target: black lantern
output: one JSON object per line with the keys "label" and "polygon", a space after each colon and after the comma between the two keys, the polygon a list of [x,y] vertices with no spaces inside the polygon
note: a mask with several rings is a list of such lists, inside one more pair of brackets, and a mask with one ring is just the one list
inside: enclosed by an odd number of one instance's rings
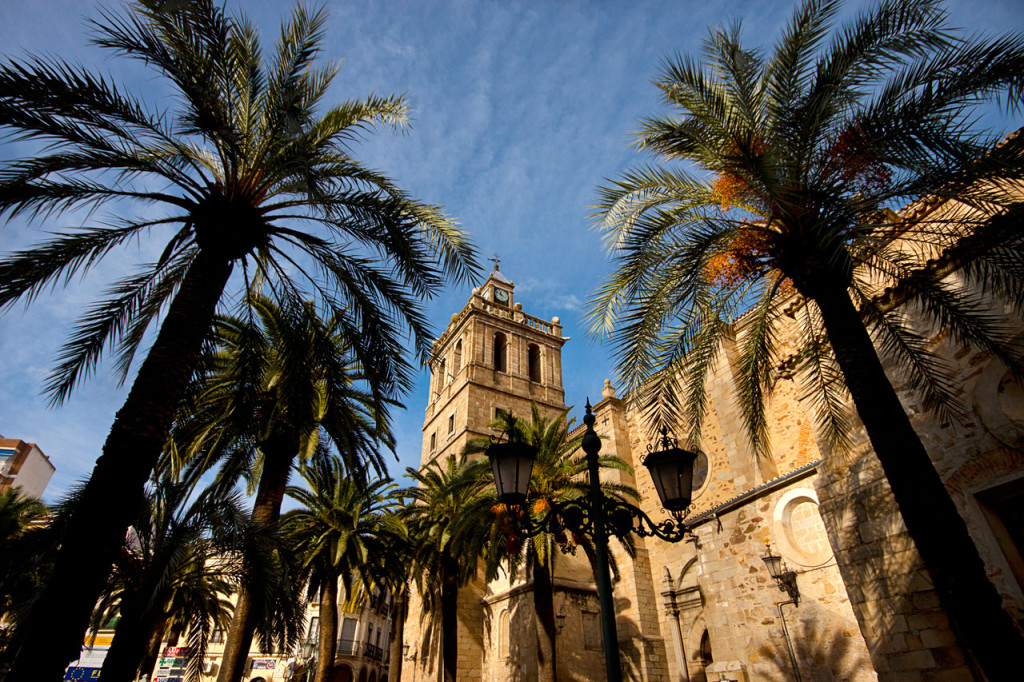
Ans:
{"label": "black lantern", "polygon": [[782,574],[782,560],[781,556],[775,555],[772,554],[769,547],[767,556],[761,557],[766,566],[771,578],[778,579]]}
{"label": "black lantern", "polygon": [[488,447],[487,452],[492,468],[499,500],[505,505],[521,505],[526,501],[530,479],[538,448],[528,444],[520,442],[511,435],[507,442],[495,442]]}
{"label": "black lantern", "polygon": [[783,564],[781,556],[774,555],[769,546],[766,556],[762,557],[770,576],[776,583],[780,591],[786,592],[797,606],[799,603],[799,588],[797,582],[797,576],[795,572],[786,568]]}
{"label": "black lantern", "polygon": [[659,444],[662,448],[652,452],[652,446],[648,446],[649,453],[642,463],[648,468],[663,507],[676,514],[683,512],[690,506],[691,499],[694,464],[697,458],[696,454],[678,447],[676,439],[669,437],[667,427],[663,427]]}

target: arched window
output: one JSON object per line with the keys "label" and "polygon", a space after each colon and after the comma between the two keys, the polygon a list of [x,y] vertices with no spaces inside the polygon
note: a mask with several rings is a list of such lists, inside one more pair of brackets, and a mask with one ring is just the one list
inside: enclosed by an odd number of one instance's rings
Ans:
{"label": "arched window", "polygon": [[500,332],[495,332],[493,342],[493,360],[495,371],[507,372],[507,343],[506,336]]}
{"label": "arched window", "polygon": [[708,630],[705,630],[702,636],[698,653],[698,661],[706,666],[710,665],[714,661],[711,646]]}
{"label": "arched window", "polygon": [[499,618],[497,638],[499,660],[507,658],[509,654],[510,615],[508,610],[503,610]]}
{"label": "arched window", "polygon": [[439,388],[443,388],[448,383],[447,379],[447,375],[446,360],[442,359],[439,365],[439,372],[440,378]]}
{"label": "arched window", "polygon": [[453,368],[453,373],[456,377],[461,369],[462,361],[462,340],[459,340],[455,346]]}
{"label": "arched window", "polygon": [[528,369],[530,382],[541,382],[541,355],[539,347],[535,344],[530,344],[528,348]]}

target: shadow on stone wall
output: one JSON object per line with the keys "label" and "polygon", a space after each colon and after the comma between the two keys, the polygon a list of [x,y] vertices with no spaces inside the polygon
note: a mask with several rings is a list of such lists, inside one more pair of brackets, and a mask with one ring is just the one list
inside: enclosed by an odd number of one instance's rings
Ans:
{"label": "shadow on stone wall", "polygon": [[512,599],[509,604],[510,612],[509,642],[508,647],[509,656],[507,662],[500,662],[505,665],[506,675],[504,679],[510,682],[527,682],[536,678],[537,673],[536,666],[536,627],[534,622],[533,595],[531,590]]}
{"label": "shadow on stone wall", "polygon": [[430,672],[435,670],[434,662],[439,661],[441,656],[430,655],[434,652],[440,652],[441,631],[440,622],[440,608],[430,612],[424,609],[419,614],[419,623],[421,636],[418,644],[417,659],[414,664],[425,671]]}
{"label": "shadow on stone wall", "polygon": [[965,658],[957,644],[930,577],[905,526],[876,458],[870,452],[841,472],[831,472],[818,483],[822,515],[849,598],[876,670],[880,673],[941,670],[968,675]]}
{"label": "shadow on stone wall", "polygon": [[615,595],[615,611],[617,615],[616,624],[623,678],[629,680],[638,680],[643,679],[642,668],[644,657],[639,647],[642,641],[641,634],[637,625],[632,619],[622,615],[632,609],[633,603],[629,598]]}
{"label": "shadow on stone wall", "polygon": [[[790,626],[795,651],[802,679],[810,681],[853,680],[874,677],[869,662],[854,654],[853,647],[855,633],[829,630],[828,626],[815,619],[814,614],[807,613],[807,619],[800,619],[799,624]],[[777,680],[794,680],[791,662],[781,632],[779,637],[774,637],[772,643],[759,648],[758,655],[765,664],[766,679]],[[761,679],[761,675],[754,678]]]}

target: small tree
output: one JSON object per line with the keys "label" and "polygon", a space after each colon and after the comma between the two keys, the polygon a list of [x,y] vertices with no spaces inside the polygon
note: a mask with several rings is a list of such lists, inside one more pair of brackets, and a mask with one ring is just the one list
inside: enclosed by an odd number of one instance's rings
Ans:
{"label": "small tree", "polygon": [[[44,520],[49,511],[42,502],[34,498],[22,495],[20,489],[12,487],[0,493],[0,622],[5,623],[0,629],[0,652],[7,651],[10,628],[27,604],[31,603],[32,597],[44,582],[47,559],[45,550],[49,544],[48,538],[43,538],[45,527],[41,523],[33,529],[33,525]],[[0,666],[4,663],[7,657],[0,653]]]}
{"label": "small tree", "polygon": [[[346,313],[342,311],[323,321],[312,303],[288,299],[279,306],[266,297],[252,296],[247,307],[251,318],[217,317],[211,355],[205,356],[173,434],[176,457],[206,468],[218,465],[214,488],[229,491],[243,477],[255,491],[252,520],[273,530],[277,525],[292,465],[327,456],[329,442],[341,456],[337,464],[360,481],[365,480],[364,467],[368,464],[381,470],[383,465],[377,444],[391,445],[386,405],[380,405],[366,386],[366,373],[354,362],[360,353],[349,340]],[[237,599],[219,674],[221,682],[241,678],[261,609],[261,593],[242,589]],[[315,475],[322,463],[308,473]]]}
{"label": "small tree", "polygon": [[[517,439],[538,449],[526,501],[522,509],[511,509],[499,504],[492,507],[492,540],[488,557],[488,579],[493,578],[499,565],[505,566],[514,579],[524,562],[532,579],[534,608],[538,647],[538,679],[542,682],[554,682],[557,673],[556,622],[554,607],[554,575],[557,556],[562,553],[574,553],[581,547],[593,566],[596,559],[591,538],[584,533],[567,530],[557,513],[550,514],[561,503],[585,499],[589,492],[588,465],[580,447],[583,435],[569,436],[576,419],[567,420],[568,409],[550,420],[542,417],[537,403],[531,403],[531,421],[518,418],[504,410],[488,425],[493,429],[516,434]],[[550,527],[530,538],[515,531],[517,519],[524,514],[529,515],[534,523],[549,519]],[[622,500],[626,497],[637,499],[637,492],[626,485],[601,483],[603,493]],[[631,467],[617,456],[601,456],[598,467],[631,472]],[[484,453],[490,445],[490,439],[475,439],[466,446],[466,455]],[[628,538],[623,541],[627,550],[632,555],[632,545]],[[481,475],[491,476],[487,469]]]}
{"label": "small tree", "polygon": [[191,678],[197,679],[198,669],[213,629],[230,623],[231,605],[228,598],[240,584],[244,563],[236,548],[244,545],[240,537],[249,530],[249,520],[237,495],[227,497],[203,494],[190,503],[191,481],[178,482],[164,478],[152,484],[142,513],[129,533],[109,584],[94,613],[93,627],[116,619],[115,633],[101,671],[104,680],[131,682],[140,672],[149,673],[156,661],[154,650],[169,632],[189,632]]}
{"label": "small tree", "polygon": [[339,585],[350,600],[359,585],[364,586],[369,594],[375,586],[383,593],[387,590],[394,575],[400,570],[390,549],[406,539],[406,527],[398,516],[399,502],[395,484],[384,478],[365,485],[346,476],[344,464],[336,458],[314,460],[311,464],[300,466],[299,473],[309,488],[289,487],[286,493],[303,507],[290,511],[282,517],[281,527],[297,553],[310,598],[318,598],[320,605],[319,659],[315,682],[328,682],[333,668],[337,644]]}
{"label": "small tree", "polygon": [[403,494],[410,502],[403,511],[409,530],[412,548],[412,569],[425,614],[440,615],[441,643],[441,663],[444,682],[455,682],[458,661],[457,612],[459,588],[475,577],[479,560],[485,550],[489,524],[488,511],[495,501],[493,495],[487,494],[479,462],[471,462],[464,456],[433,460],[419,470],[407,468],[406,475],[417,483],[417,487],[404,489]]}

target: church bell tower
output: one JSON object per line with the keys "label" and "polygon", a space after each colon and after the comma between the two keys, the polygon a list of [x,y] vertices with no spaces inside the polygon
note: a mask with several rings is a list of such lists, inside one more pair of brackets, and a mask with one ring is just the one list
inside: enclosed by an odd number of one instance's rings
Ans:
{"label": "church bell tower", "polygon": [[515,301],[515,285],[500,272],[497,263],[483,286],[475,288],[463,309],[452,316],[450,324],[432,346],[430,392],[424,420],[421,465],[441,456],[458,456],[469,439],[495,434],[488,426],[499,410],[511,411],[514,415],[530,419],[531,402],[537,403],[544,417],[553,417],[565,409],[562,379],[561,350],[568,338],[563,336],[559,317],[547,321],[525,313],[522,304]]}

